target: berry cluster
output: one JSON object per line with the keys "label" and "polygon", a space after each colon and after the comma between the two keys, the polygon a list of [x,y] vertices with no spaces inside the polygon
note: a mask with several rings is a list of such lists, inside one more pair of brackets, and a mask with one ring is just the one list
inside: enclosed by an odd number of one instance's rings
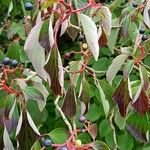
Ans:
{"label": "berry cluster", "polygon": [[3,63],[0,63],[1,68],[4,64],[4,66],[9,65],[9,66],[14,68],[18,66],[18,61],[16,60],[10,59],[9,57],[5,57],[2,62]]}
{"label": "berry cluster", "polygon": [[143,28],[142,27],[139,31],[140,34],[142,34],[142,41],[144,41],[148,40],[148,36],[145,34],[143,33],[145,33],[145,29]]}

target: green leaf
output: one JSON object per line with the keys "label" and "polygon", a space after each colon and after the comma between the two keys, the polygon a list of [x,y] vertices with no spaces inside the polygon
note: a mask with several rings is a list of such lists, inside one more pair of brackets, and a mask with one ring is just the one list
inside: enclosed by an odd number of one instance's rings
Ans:
{"label": "green leaf", "polygon": [[89,103],[91,98],[90,97],[90,86],[88,82],[84,76],[81,83],[81,87],[80,91],[81,89],[81,94],[79,98],[80,98],[80,101],[86,103],[84,104],[88,104]]}
{"label": "green leaf", "polygon": [[119,31],[119,28],[112,28],[111,31],[110,35],[108,39],[108,46],[112,54],[114,53],[114,50],[116,43]]}
{"label": "green leaf", "polygon": [[91,136],[90,138],[89,134],[85,133],[79,133],[77,137],[77,139],[80,139],[84,145],[85,144],[92,142],[91,141]]}
{"label": "green leaf", "polygon": [[90,144],[93,149],[96,150],[111,150],[109,148],[104,142],[100,141],[94,141],[94,142]]}
{"label": "green leaf", "polygon": [[12,43],[11,45],[10,43],[8,50],[6,54],[9,58],[18,60],[19,62],[20,58],[20,48],[21,50],[19,43]]}
{"label": "green leaf", "polygon": [[23,90],[23,91],[26,95],[28,98],[29,99],[34,100],[38,100],[36,101],[40,100],[38,101],[44,101],[44,96],[34,87],[30,86],[26,86]]}
{"label": "green leaf", "polygon": [[133,149],[134,143],[133,139],[129,134],[125,133],[126,134],[118,135],[117,137],[117,141],[120,149],[123,150],[127,150],[125,149],[132,150]]}
{"label": "green leaf", "polygon": [[110,123],[108,119],[104,119],[100,122],[99,127],[99,134],[102,139],[104,137],[111,132],[112,130]]}
{"label": "green leaf", "polygon": [[134,61],[132,60],[127,60],[127,62],[123,70],[123,74],[125,78],[129,78],[128,77],[130,74],[132,70],[134,65]]}
{"label": "green leaf", "polygon": [[106,99],[105,94],[101,86],[99,81],[96,79],[95,80],[95,84],[99,91],[100,101],[102,103],[103,109],[105,113],[106,117],[108,115],[110,107],[108,100]]}
{"label": "green leaf", "polygon": [[[80,61],[71,61],[69,64],[70,71],[79,71],[81,68],[82,67]],[[71,80],[75,81],[73,83],[75,87],[76,87],[78,80],[78,79],[80,75],[80,73],[76,74],[69,73],[71,74],[69,74]]]}
{"label": "green leaf", "polygon": [[67,141],[65,140],[67,140],[69,135],[68,134],[67,130],[64,128],[57,128],[53,130],[49,133],[49,135],[54,143],[61,144],[65,142]]}
{"label": "green leaf", "polygon": [[111,65],[110,65],[106,74],[106,77],[109,83],[112,84],[112,82],[117,73],[121,67],[124,63],[128,56],[124,54],[122,54],[118,56],[114,59],[113,60]]}
{"label": "green leaf", "polygon": [[73,26],[69,26],[67,29],[67,33],[72,40],[73,42],[77,37],[79,32],[78,28]]}
{"label": "green leaf", "polygon": [[114,120],[119,129],[121,130],[125,129],[125,128],[127,117],[121,117],[120,113],[117,111],[115,114]]}
{"label": "green leaf", "polygon": [[79,16],[80,22],[81,20],[81,24],[83,28],[83,29],[86,39],[89,49],[93,55],[96,61],[98,60],[99,52],[99,50],[98,37],[96,24],[94,22],[91,18],[84,14],[80,14]]}
{"label": "green leaf", "polygon": [[45,80],[47,79],[46,73],[44,69],[45,61],[45,51],[43,47],[42,48],[38,41],[41,28],[42,28],[44,22],[42,21],[39,22],[39,23],[34,26],[30,32],[28,37],[25,43],[25,44],[24,48],[30,60],[31,61],[34,68],[39,76]]}
{"label": "green leaf", "polygon": [[148,132],[150,123],[149,123],[148,119],[147,114],[143,116],[141,116],[136,113],[133,114],[133,115],[129,117],[127,121],[126,128],[131,135],[137,140],[141,142],[147,143],[148,141]]}
{"label": "green leaf", "polygon": [[92,122],[93,122],[99,119],[101,115],[100,109],[101,109],[98,105],[94,104],[91,104],[88,112],[86,115],[86,118]]}
{"label": "green leaf", "polygon": [[140,69],[139,67],[141,81],[142,86],[144,91],[148,91],[147,90],[149,86],[149,79],[148,72],[146,68],[140,65]]}

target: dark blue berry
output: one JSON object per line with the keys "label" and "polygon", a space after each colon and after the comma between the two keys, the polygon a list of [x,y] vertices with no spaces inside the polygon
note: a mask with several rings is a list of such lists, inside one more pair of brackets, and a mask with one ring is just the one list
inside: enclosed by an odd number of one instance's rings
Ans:
{"label": "dark blue berry", "polygon": [[62,147],[60,147],[59,150],[68,150],[68,148],[64,146]]}
{"label": "dark blue berry", "polygon": [[146,41],[148,38],[148,36],[147,35],[143,35],[142,37],[142,41]]}
{"label": "dark blue berry", "polygon": [[136,8],[138,5],[138,3],[134,2],[133,1],[132,6]]}
{"label": "dark blue berry", "polygon": [[145,33],[145,29],[143,28],[142,27],[139,31],[140,34],[144,34]]}
{"label": "dark blue berry", "polygon": [[9,65],[11,61],[9,57],[5,57],[3,60],[3,64],[5,65]]}
{"label": "dark blue berry", "polygon": [[12,60],[10,64],[12,67],[17,67],[18,63],[18,61],[16,60]]}
{"label": "dark blue berry", "polygon": [[33,9],[33,4],[29,2],[26,2],[25,5],[25,10],[29,11]]}
{"label": "dark blue berry", "polygon": [[86,120],[85,116],[80,116],[78,120],[80,121],[78,122],[84,123]]}
{"label": "dark blue berry", "polygon": [[50,138],[46,138],[45,140],[44,138],[43,145],[43,146],[48,147],[50,147],[52,144],[52,140]]}

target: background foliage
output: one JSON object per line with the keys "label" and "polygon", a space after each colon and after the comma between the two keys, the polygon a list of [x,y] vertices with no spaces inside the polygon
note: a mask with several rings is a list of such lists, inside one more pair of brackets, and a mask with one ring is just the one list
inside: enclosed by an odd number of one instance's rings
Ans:
{"label": "background foliage", "polygon": [[[91,7],[81,13],[74,13],[71,17],[64,21],[58,30],[57,41],[57,46],[53,46],[55,42],[52,36],[60,16],[56,13],[52,13],[54,18],[52,22],[49,15],[43,22],[41,19],[45,9],[52,5],[50,1],[46,1],[42,6],[41,10],[36,6],[30,11],[25,11],[24,6],[25,0],[0,0],[0,7],[1,11],[0,20],[0,61],[2,62],[6,56],[12,59],[17,59],[24,67],[24,71],[15,73],[15,77],[9,77],[16,82],[12,85],[14,89],[19,88],[22,92],[24,98],[16,96],[13,92],[11,95],[8,91],[0,90],[0,148],[9,150],[16,149],[18,140],[21,150],[34,149],[40,149],[43,147],[42,143],[43,137],[49,136],[54,143],[63,143],[68,139],[69,133],[68,129],[57,107],[59,105],[71,124],[76,124],[77,128],[82,128],[83,124],[78,121],[79,116],[83,113],[90,122],[97,124],[97,135],[90,133],[79,133],[77,137],[84,144],[93,142],[93,136],[96,136],[96,140],[103,141],[97,149],[115,149],[118,144],[118,149],[123,150],[127,149],[146,150],[150,149],[149,137],[150,125],[149,101],[150,91],[149,85],[150,69],[150,40],[149,36],[150,32],[150,1],[139,0],[135,1],[116,0],[112,1],[108,1],[98,10]],[[91,50],[87,52],[88,57],[91,55],[87,65],[86,62],[86,56],[77,54],[80,50],[85,42]],[[73,0],[73,8],[80,8],[87,5],[87,0]],[[148,39],[142,40],[143,35],[138,32],[142,28],[146,29],[144,35],[148,35]],[[84,41],[80,43],[78,38],[81,32],[85,37]],[[58,95],[61,95],[59,102],[54,104],[54,101]],[[84,62],[86,65],[86,70],[79,72],[84,67]],[[135,7],[135,2],[139,5]],[[47,82],[47,72],[49,79]],[[29,2],[35,3],[34,0]],[[66,74],[63,75],[64,69]],[[103,145],[105,143],[109,146]]]}

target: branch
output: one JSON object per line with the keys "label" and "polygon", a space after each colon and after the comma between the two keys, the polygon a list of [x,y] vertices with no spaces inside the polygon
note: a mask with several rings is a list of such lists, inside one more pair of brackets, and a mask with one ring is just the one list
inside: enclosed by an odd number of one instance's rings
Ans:
{"label": "branch", "polygon": [[60,112],[61,116],[68,128],[71,134],[72,130],[72,126],[71,125],[62,111],[58,104],[60,97],[59,95],[55,100],[54,103],[56,107],[56,109]]}

